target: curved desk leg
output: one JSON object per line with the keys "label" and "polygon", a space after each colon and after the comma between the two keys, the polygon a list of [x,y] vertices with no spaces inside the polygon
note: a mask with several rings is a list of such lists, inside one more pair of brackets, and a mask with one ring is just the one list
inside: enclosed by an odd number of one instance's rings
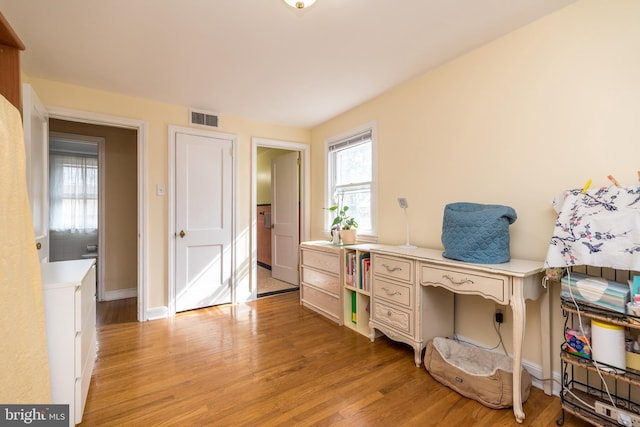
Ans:
{"label": "curved desk leg", "polygon": [[422,344],[415,343],[413,344],[414,354],[414,360],[417,368],[420,368],[422,360],[421,358],[422,352],[423,347]]}
{"label": "curved desk leg", "polygon": [[512,309],[513,319],[513,411],[517,422],[521,423],[525,420],[525,415],[522,408],[521,381],[521,368],[523,339],[525,330],[526,308],[523,292],[523,278],[513,277],[513,293],[511,297],[510,304]]}

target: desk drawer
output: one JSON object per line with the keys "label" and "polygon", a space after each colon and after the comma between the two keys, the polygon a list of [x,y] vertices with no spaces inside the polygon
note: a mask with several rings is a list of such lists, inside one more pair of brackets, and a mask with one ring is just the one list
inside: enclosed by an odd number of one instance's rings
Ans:
{"label": "desk drawer", "polygon": [[458,268],[455,270],[451,270],[444,268],[436,268],[429,265],[421,265],[420,270],[420,284],[445,287],[453,292],[460,294],[472,294],[481,296],[492,299],[502,304],[508,304],[510,296],[509,291],[509,282],[508,277],[500,275],[493,275],[489,273],[477,273]]}
{"label": "desk drawer", "polygon": [[305,249],[301,250],[301,265],[312,267],[329,272],[334,272],[337,276],[340,272],[340,258],[337,254],[333,254],[316,251]]}
{"label": "desk drawer", "polygon": [[340,289],[339,276],[337,275],[330,274],[310,268],[301,267],[301,281],[331,293],[337,296]]}
{"label": "desk drawer", "polygon": [[372,262],[374,275],[384,276],[409,283],[413,283],[414,279],[414,262],[406,259],[386,256],[377,254],[373,254],[373,260]]}
{"label": "desk drawer", "polygon": [[378,322],[386,325],[404,334],[407,334],[413,336],[414,329],[412,313],[393,306],[382,303],[376,300],[374,300],[372,317]]}
{"label": "desk drawer", "polygon": [[376,298],[384,299],[410,309],[414,308],[414,286],[398,282],[392,282],[376,277],[373,283],[373,293]]}

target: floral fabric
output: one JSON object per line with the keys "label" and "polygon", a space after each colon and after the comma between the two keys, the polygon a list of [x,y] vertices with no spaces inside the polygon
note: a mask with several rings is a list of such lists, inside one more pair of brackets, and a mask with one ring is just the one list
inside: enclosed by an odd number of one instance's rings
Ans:
{"label": "floral fabric", "polygon": [[583,265],[640,271],[640,187],[626,187],[620,188],[613,186],[588,191],[569,190],[555,197],[552,204],[558,214],[545,263],[546,268]]}

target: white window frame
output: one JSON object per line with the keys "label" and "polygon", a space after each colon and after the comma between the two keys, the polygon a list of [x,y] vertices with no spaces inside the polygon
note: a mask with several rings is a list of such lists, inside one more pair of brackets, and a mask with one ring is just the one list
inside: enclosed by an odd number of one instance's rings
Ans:
{"label": "white window frame", "polygon": [[[378,185],[377,160],[377,121],[372,121],[325,140],[324,164],[325,178],[324,182],[325,186],[324,207],[328,207],[333,205],[333,191],[330,180],[331,180],[329,159],[330,147],[363,133],[367,132],[371,132],[371,160],[372,164],[371,197],[371,230],[365,230],[358,229],[357,236],[358,241],[365,242],[377,242]],[[331,225],[333,220],[333,216],[330,212],[326,211],[324,217],[324,234],[329,239]]]}

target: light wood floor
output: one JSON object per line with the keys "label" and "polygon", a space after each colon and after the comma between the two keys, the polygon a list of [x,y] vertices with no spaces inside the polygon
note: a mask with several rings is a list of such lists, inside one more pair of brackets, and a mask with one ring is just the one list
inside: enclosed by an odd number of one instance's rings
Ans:
{"label": "light wood floor", "polygon": [[[173,318],[139,323],[135,321],[135,300],[99,304],[98,356],[85,409],[83,426],[393,426],[516,426],[511,409],[491,410],[472,400],[464,398],[433,380],[424,369],[415,367],[411,347],[381,338],[372,343],[365,337],[335,324],[299,305],[299,292],[293,292],[262,299],[235,307],[223,306],[182,313]],[[534,388],[524,407],[527,417],[522,426],[553,426],[561,413],[559,400]],[[565,426],[574,427],[588,425],[566,413]],[[125,315],[127,302],[133,315]]]}

